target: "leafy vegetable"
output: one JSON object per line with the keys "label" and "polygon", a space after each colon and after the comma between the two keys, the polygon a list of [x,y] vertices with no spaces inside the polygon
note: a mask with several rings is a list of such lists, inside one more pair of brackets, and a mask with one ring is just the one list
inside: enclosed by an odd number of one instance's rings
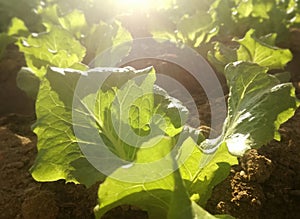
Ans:
{"label": "leafy vegetable", "polygon": [[[160,91],[154,107],[153,91],[153,85],[155,78],[154,72],[150,73],[147,77],[141,76],[137,79],[145,81],[139,86],[135,85],[136,81],[126,81],[137,74],[145,74],[148,70],[134,72],[128,69],[99,69],[88,71],[89,78],[82,73],[60,69],[52,68],[41,82],[40,89],[36,102],[37,120],[36,126],[34,130],[40,138],[38,145],[39,151],[36,164],[32,169],[33,177],[40,181],[51,180],[56,180],[62,178],[71,181],[78,182],[90,185],[90,180],[94,179],[92,176],[80,178],[81,172],[73,167],[79,159],[84,162],[79,146],[83,148],[93,145],[98,145],[98,138],[94,136],[93,128],[98,132],[104,141],[100,141],[104,147],[108,147],[115,154],[125,161],[122,165],[135,160],[136,151],[140,145],[152,138],[156,138],[165,133],[170,136],[174,136],[181,131],[181,126],[176,125],[176,119],[174,110],[180,110],[176,106],[176,102],[171,99],[161,99],[162,92]],[[100,85],[95,86],[96,90],[92,88],[82,94],[77,94],[75,89],[80,76],[87,80],[91,84],[95,83],[95,78],[104,76],[108,77],[106,84],[103,85],[103,90],[98,90]],[[116,167],[111,163],[104,167],[104,170],[117,168],[120,164],[116,162]],[[124,78],[123,83],[128,82],[122,87],[122,80],[113,80],[117,75]],[[161,116],[149,123],[155,113],[157,113]],[[183,106],[177,117],[181,116],[186,110]],[[95,105],[91,105],[90,101],[96,98]],[[132,121],[143,117],[147,119],[138,120],[137,123]],[[145,132],[149,134],[149,126],[151,130],[150,136],[145,136]],[[152,158],[156,151],[151,151]],[[135,132],[130,132],[131,126]],[[57,147],[50,147],[53,143]],[[136,99],[134,106],[131,103]],[[145,108],[145,102],[149,104]],[[48,142],[49,138],[54,140]],[[75,138],[74,130],[77,133]],[[150,95],[143,96],[145,93]],[[145,149],[146,152],[151,149]],[[103,153],[98,156],[104,156]],[[74,94],[76,98],[73,100]]]}
{"label": "leafy vegetable", "polygon": [[216,147],[225,141],[230,152],[237,156],[242,156],[246,150],[253,148],[257,148],[265,144],[273,138],[280,140],[278,131],[279,126],[290,118],[294,113],[299,104],[296,100],[292,83],[282,83],[274,76],[267,74],[268,68],[258,66],[258,65],[245,62],[236,62],[226,66],[225,73],[230,90],[228,105],[228,115],[223,129],[223,133],[218,139],[212,140],[207,140],[200,145],[206,150],[212,147]]}
{"label": "leafy vegetable", "polygon": [[292,53],[287,49],[282,49],[275,46],[276,35],[272,34],[265,36],[259,38],[255,37],[255,31],[251,28],[242,39],[236,39],[234,40],[240,44],[238,48],[226,46],[224,44],[217,42],[215,45],[214,51],[210,51],[208,55],[209,60],[211,61],[220,72],[223,72],[225,67],[228,63],[237,61],[239,60],[251,62],[270,69],[283,69],[287,63],[292,60]]}
{"label": "leafy vegetable", "polygon": [[47,66],[55,66],[59,67],[64,68],[72,67],[76,69],[77,68],[84,70],[86,67],[78,65],[85,55],[85,48],[75,39],[72,36],[69,32],[54,25],[49,32],[42,33],[38,34],[34,34],[30,35],[27,39],[23,38],[19,40],[18,44],[20,51],[24,52],[27,65],[33,70],[38,77],[44,76],[46,72]]}
{"label": "leafy vegetable", "polygon": [[77,141],[72,129],[72,103],[76,81],[80,78],[80,73],[77,72],[73,72],[65,76],[60,73],[53,71],[49,69],[45,77],[41,80],[40,87],[36,102],[36,111],[37,121],[34,127],[34,131],[37,135],[39,139],[38,144],[38,148],[39,152],[34,165],[31,169],[32,175],[37,181],[53,181],[61,179],[66,179],[66,182],[79,182],[89,186],[96,182],[95,181],[103,179],[103,175],[96,170],[86,159],[83,155],[77,143]]}
{"label": "leafy vegetable", "polygon": [[[130,69],[99,69],[91,70],[86,73],[68,72],[71,70],[53,69],[47,73],[41,85],[37,101],[37,122],[35,131],[39,138],[39,153],[32,174],[38,181],[64,179],[89,185],[104,177],[94,167],[103,170],[109,176],[101,185],[99,191],[99,205],[95,210],[98,218],[114,207],[124,204],[135,205],[147,211],[150,218],[162,217],[166,218],[175,214],[173,210],[176,205],[174,194],[187,203],[186,214],[195,215],[206,214],[194,203],[185,198],[187,194],[204,207],[209,197],[213,188],[227,176],[231,166],[237,162],[236,158],[228,153],[226,146],[232,154],[240,156],[248,149],[252,147],[259,147],[274,137],[278,139],[277,130],[279,125],[291,116],[298,105],[295,100],[291,83],[280,84],[279,80],[274,76],[266,74],[267,68],[244,62],[228,65],[225,72],[230,88],[229,110],[223,133],[217,141],[208,139],[201,143],[199,150],[194,139],[189,138],[192,134],[181,129],[182,124],[173,126],[182,114],[166,113],[168,108],[164,108],[174,101],[161,91],[154,95],[154,72],[147,70],[136,72]],[[80,76],[87,79],[91,84],[95,83],[95,76],[108,78],[104,84],[77,94],[75,89]],[[274,109],[274,105],[282,97],[290,100]],[[150,120],[158,112],[168,123],[160,123],[164,120]],[[104,141],[99,145],[97,136],[97,130]],[[171,104],[180,111],[184,113],[184,109],[177,104]],[[110,151],[122,160],[117,161],[111,156]],[[178,194],[177,186],[186,189]],[[109,150],[105,152],[101,148],[104,144]],[[273,109],[272,113],[265,113],[269,108]],[[153,131],[150,136],[145,135],[149,130]],[[72,107],[75,114],[72,121]],[[105,157],[110,162],[102,162]],[[174,166],[179,168],[179,172],[174,170]],[[84,157],[80,148],[86,153]],[[164,161],[156,163],[160,158]],[[182,137],[177,138],[181,131]],[[132,138],[135,141],[128,144]],[[139,148],[131,147],[137,144]],[[85,172],[91,173],[86,177]],[[92,162],[92,166],[86,159]],[[130,134],[133,128],[134,133]],[[161,108],[166,110],[156,110]]]}
{"label": "leafy vegetable", "polygon": [[[190,8],[184,5],[186,11],[178,10],[177,6],[171,9],[173,10],[168,9],[165,13],[168,14],[171,19],[166,22],[152,23],[150,20],[150,27],[151,33],[154,38],[161,39],[168,39],[175,42],[183,43],[190,46],[195,48],[200,47],[209,42],[213,37],[217,35],[218,29],[215,24],[215,19],[213,15],[214,11],[208,9],[212,8],[208,5],[211,1],[208,0],[200,3],[199,1],[193,1],[193,4],[187,3],[190,5],[194,5]],[[194,6],[195,4],[200,6],[195,9]],[[184,4],[184,2],[177,2],[177,4]],[[207,7],[203,7],[205,4],[205,2]]]}
{"label": "leafy vegetable", "polygon": [[[122,182],[109,177],[102,183],[99,189],[99,204],[95,209],[97,218],[101,217],[106,212],[116,206],[124,204],[129,204],[137,206],[147,211],[150,218],[167,218],[168,214],[170,219],[172,215],[174,215],[179,211],[173,207],[180,199],[188,204],[181,209],[186,212],[186,216],[193,214],[192,218],[203,217],[201,216],[208,215],[196,204],[186,199],[186,195],[191,196],[192,186],[196,185],[198,188],[201,187],[203,194],[211,192],[212,187],[211,183],[218,177],[222,178],[216,170],[224,171],[215,162],[222,160],[231,164],[233,164],[237,162],[236,158],[230,155],[226,156],[226,151],[221,148],[217,155],[205,169],[199,177],[198,175],[199,165],[199,161],[206,159],[206,155],[197,149],[193,140],[189,138],[183,142],[180,148],[182,154],[189,153],[190,157],[180,166],[181,178],[179,172],[175,171],[171,174],[161,179],[152,182],[136,183]],[[153,169],[153,172],[147,172],[147,177],[151,177],[152,174],[166,169],[173,165],[172,159],[161,168]],[[141,159],[146,159],[151,153],[145,154],[141,157],[138,151],[137,156],[138,161],[144,161]],[[135,170],[127,169],[126,173],[130,175]],[[185,181],[191,185],[188,186],[184,186],[182,179]],[[190,155],[190,146],[193,147],[193,152]],[[162,149],[162,147],[158,148],[156,146],[155,150],[158,151]],[[225,172],[223,175],[227,175]]]}
{"label": "leafy vegetable", "polygon": [[249,62],[257,63],[258,65],[267,67],[271,69],[283,69],[286,64],[292,59],[292,53],[287,49],[281,49],[275,46],[275,35],[270,35],[266,37],[262,40],[263,39],[255,39],[254,35],[254,30],[250,29],[246,34],[244,38],[238,41],[241,45],[237,52],[237,56],[238,60],[251,61]]}
{"label": "leafy vegetable", "polygon": [[[215,186],[227,177],[232,165],[237,164],[237,156],[242,156],[249,148],[258,148],[273,139],[280,140],[278,130],[280,125],[292,117],[299,104],[295,96],[289,73],[283,70],[292,57],[291,51],[279,48],[278,44],[289,37],[289,29],[299,25],[299,3],[294,0],[274,1],[248,0],[203,0],[181,0],[169,1],[160,6],[145,10],[145,29],[155,38],[166,38],[172,41],[186,44],[207,57],[217,70],[224,73],[229,88],[228,111],[222,134],[217,139],[205,139],[199,130],[186,126],[187,108],[161,88],[155,84],[156,76],[153,68],[138,70],[131,68],[97,67],[106,62],[113,66],[130,53],[132,38],[127,29],[123,27],[122,18],[133,12],[120,9],[113,1],[96,3],[96,1],[69,1],[47,0],[43,2],[32,1],[22,2],[23,10],[31,6],[30,19],[13,4],[2,1],[0,5],[13,10],[11,14],[1,8],[1,40],[0,57],[6,45],[17,39],[17,43],[26,60],[27,68],[22,68],[17,79],[18,86],[36,100],[36,111],[37,121],[33,129],[38,137],[38,154],[31,171],[34,178],[39,181],[54,181],[60,179],[89,186],[98,181],[103,181],[99,188],[98,195],[99,201],[94,213],[98,219],[112,208],[124,204],[134,205],[148,212],[149,218],[233,218],[228,215],[210,215],[204,208]],[[276,70],[277,74],[267,74],[271,70]],[[36,19],[36,24],[32,25],[32,19]],[[90,70],[83,62],[90,64]]]}

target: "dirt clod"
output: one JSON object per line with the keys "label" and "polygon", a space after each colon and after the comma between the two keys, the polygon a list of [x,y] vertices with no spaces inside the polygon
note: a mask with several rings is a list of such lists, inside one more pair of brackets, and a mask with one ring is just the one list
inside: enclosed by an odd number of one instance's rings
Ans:
{"label": "dirt clod", "polygon": [[241,158],[240,163],[241,161],[241,166],[245,171],[247,176],[249,181],[255,181],[258,183],[262,183],[266,181],[270,176],[273,170],[273,168],[272,161],[264,156],[258,154],[257,150],[253,149],[251,149]]}

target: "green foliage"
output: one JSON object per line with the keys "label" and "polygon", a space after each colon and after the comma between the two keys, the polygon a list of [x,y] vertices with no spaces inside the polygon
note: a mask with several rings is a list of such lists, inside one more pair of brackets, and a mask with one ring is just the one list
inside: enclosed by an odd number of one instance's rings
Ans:
{"label": "green foliage", "polygon": [[295,20],[294,18],[298,10],[296,6],[298,4],[296,0],[286,0],[282,1],[278,0],[251,0],[247,1],[237,0],[226,0],[224,1],[220,1],[216,9],[218,13],[217,14],[218,19],[222,25],[221,26],[220,34],[223,38],[227,35],[240,37],[245,34],[248,30],[252,28],[256,31],[258,37],[273,33],[277,34],[276,43],[284,41],[288,39],[289,33],[289,27],[295,25]]}
{"label": "green foliage", "polygon": [[[76,84],[76,82],[80,76],[80,73],[76,72],[71,72],[65,76],[49,69],[48,72],[41,81],[39,91],[36,102],[36,111],[37,121],[34,128],[34,132],[39,136],[38,148],[39,152],[34,165],[31,169],[33,177],[39,181],[54,181],[60,179],[66,179],[66,182],[79,182],[88,185],[92,185],[95,181],[103,179],[103,175],[98,172],[86,159],[83,155],[78,145],[72,129],[72,101]],[[90,175],[87,178],[85,174]]]}
{"label": "green foliage", "polygon": [[[201,132],[185,125],[188,114],[187,108],[161,88],[155,85],[156,75],[153,68],[138,70],[130,68],[88,68],[84,63],[90,63],[93,59],[93,66],[99,66],[103,63],[110,63],[113,67],[119,60],[119,56],[126,57],[130,51],[131,42],[119,49],[120,44],[133,41],[130,32],[123,26],[122,19],[124,15],[131,14],[133,10],[125,11],[113,1],[49,0],[42,2],[34,1],[0,1],[1,10],[0,59],[9,43],[15,42],[24,54],[27,66],[20,71],[17,80],[18,86],[36,100],[36,115],[37,119],[34,130],[38,137],[38,155],[31,170],[33,178],[39,181],[52,181],[63,179],[67,182],[79,183],[89,186],[98,181],[103,181],[98,192],[99,203],[95,208],[95,214],[98,219],[112,208],[125,204],[135,205],[148,212],[149,218],[233,218],[227,215],[210,215],[204,208],[215,186],[227,177],[231,166],[237,163],[237,156],[242,156],[249,148],[258,148],[273,139],[280,140],[278,130],[280,125],[292,117],[299,104],[295,96],[289,73],[283,70],[292,57],[291,51],[280,48],[277,44],[289,38],[289,29],[300,25],[300,4],[295,0],[248,0],[171,0],[145,11],[145,26],[154,38],[165,38],[177,43],[182,43],[193,48],[208,59],[216,70],[224,73],[229,88],[228,111],[221,135],[215,139],[205,139]],[[103,52],[113,50],[115,58]],[[271,70],[277,70],[278,74],[267,74]],[[115,156],[120,160],[116,163]]]}
{"label": "green foliage", "polygon": [[34,10],[37,6],[39,2],[40,1],[34,0],[14,0],[8,1],[4,0],[0,0],[0,32],[6,32],[10,24],[11,19],[15,17],[17,17],[25,22],[32,31],[34,31],[38,30],[40,26],[40,22],[39,21],[40,19],[34,11]]}
{"label": "green foliage", "polygon": [[[154,95],[155,72],[147,70],[135,72],[129,69],[97,69],[88,71],[87,74],[81,73],[82,77],[91,76],[92,72],[119,78],[121,80],[109,80],[98,90],[91,90],[82,96],[74,94],[75,85],[80,74],[61,69],[48,72],[41,85],[37,101],[37,122],[35,131],[39,138],[39,153],[32,173],[34,178],[40,181],[45,181],[61,179],[90,185],[98,179],[104,179],[85,159],[81,153],[78,144],[83,143],[85,148],[89,147],[93,151],[97,152],[97,141],[89,141],[94,138],[93,129],[99,130],[99,134],[103,137],[105,145],[116,155],[126,162],[111,166],[110,174],[101,185],[99,191],[99,205],[95,210],[97,217],[101,217],[109,210],[118,205],[129,204],[137,206],[147,211],[150,218],[167,217],[174,214],[174,194],[178,194],[177,185],[187,189],[180,194],[180,198],[187,203],[186,212],[193,218],[202,211],[190,201],[185,199],[186,193],[190,197],[196,197],[197,203],[204,206],[209,198],[213,188],[226,177],[230,170],[230,166],[237,163],[237,159],[228,152],[240,156],[248,149],[252,147],[259,147],[273,138],[278,129],[279,125],[291,117],[298,105],[294,96],[292,87],[290,83],[281,84],[277,77],[266,74],[267,69],[254,64],[241,62],[229,65],[225,72],[230,88],[229,109],[223,135],[216,142],[212,140],[206,140],[201,143],[199,150],[189,131],[185,134],[176,148],[178,142],[177,134],[185,133],[175,122],[180,114],[160,114],[165,120],[150,120],[156,113],[167,112],[169,104],[161,104],[165,101],[154,101],[155,97],[161,99],[161,95]],[[131,139],[136,139],[127,130],[135,130],[135,134],[144,137],[149,128],[155,133],[141,141],[134,141],[132,145],[128,145]],[[142,165],[135,165],[124,168],[127,162],[148,163],[162,158],[166,159],[163,163],[156,165],[150,165],[150,169]],[[142,183],[130,181],[148,176],[157,180]],[[154,176],[161,173],[162,168],[172,173],[158,179]],[[71,111],[73,107],[78,114],[78,120],[72,122]],[[274,109],[274,103],[283,98],[288,101]],[[74,126],[82,127],[76,137],[72,130]],[[172,171],[173,165],[179,166],[180,175],[177,171]],[[136,74],[143,74],[142,79],[135,81]],[[184,108],[174,104],[178,110],[184,112]],[[127,182],[119,181],[118,177],[125,177]],[[87,78],[91,85],[94,78]],[[81,168],[74,168],[78,166],[79,159]],[[165,100],[169,99],[165,92]],[[272,113],[268,112],[271,106]],[[161,121],[170,121],[162,124]],[[77,98],[78,104],[74,105]],[[140,145],[137,149],[134,145]],[[86,172],[90,173],[87,178]]]}
{"label": "green foliage", "polygon": [[244,38],[239,40],[238,41],[241,46],[237,51],[237,59],[251,62],[256,63],[261,66],[267,67],[271,69],[283,69],[287,63],[292,60],[292,53],[287,49],[281,49],[275,46],[275,41],[276,35],[273,34],[257,39],[253,36],[254,30],[250,29],[246,34]]}
{"label": "green foliage", "polygon": [[182,42],[191,46],[198,50],[202,55],[206,56],[207,51],[211,49],[211,45],[214,41],[223,42],[231,41],[233,37],[242,37],[251,29],[255,30],[257,38],[270,34],[276,34],[275,43],[281,43],[288,40],[290,35],[290,28],[294,26],[299,26],[299,3],[295,0],[286,0],[282,1],[276,0],[251,0],[247,1],[239,0],[204,0],[200,1],[186,0],[176,0],[171,8],[158,10],[158,13],[164,15],[159,17],[165,20],[155,21],[154,25],[150,20],[150,31],[154,38],[164,38],[172,40],[176,42]]}
{"label": "green foliage", "polygon": [[[207,214],[197,208],[202,208],[195,206],[185,197],[196,193],[202,197],[202,194],[207,199],[215,183],[227,176],[229,168],[223,168],[216,163],[224,161],[230,166],[237,163],[237,159],[229,154],[224,146],[220,148],[213,159],[209,163],[199,174],[199,164],[203,161],[207,161],[207,155],[198,150],[192,138],[188,138],[181,144],[180,149],[182,156],[190,151],[191,146],[193,150],[189,157],[180,167],[181,177],[179,172],[175,171],[171,174],[161,179],[152,182],[136,183],[122,182],[109,177],[102,184],[99,189],[99,205],[95,209],[97,217],[101,217],[106,212],[116,206],[124,204],[129,204],[137,206],[147,211],[150,218],[166,218],[175,214],[179,211],[173,207],[178,205],[177,201],[181,200],[187,203],[187,206],[183,207],[183,211],[187,211],[185,216],[194,215],[188,218],[196,218],[195,214],[199,216]],[[148,154],[137,154],[137,161],[141,162],[148,157],[152,155],[150,150]],[[164,170],[173,165],[172,159],[162,167]],[[126,174],[137,173],[132,169],[127,169]],[[161,171],[162,166],[152,170],[154,172]],[[163,150],[163,146],[155,150]],[[144,172],[150,176],[151,172]],[[194,188],[201,188],[201,191]],[[164,143],[164,148],[168,144]],[[174,201],[174,198],[179,199]],[[174,212],[171,210],[177,210]]]}
{"label": "green foliage", "polygon": [[215,43],[214,49],[208,52],[208,58],[215,67],[219,72],[223,72],[225,67],[228,63],[233,62],[240,60],[255,63],[263,67],[267,67],[271,70],[272,69],[283,69],[286,65],[286,64],[292,60],[292,53],[287,49],[282,49],[275,46],[276,34],[271,34],[257,38],[253,29],[250,29],[242,39],[235,39],[235,41],[239,43],[239,47],[236,46],[232,47],[227,46],[219,42]]}
{"label": "green foliage", "polygon": [[[268,69],[257,65],[245,62],[237,62],[226,65],[225,74],[230,90],[228,104],[228,115],[223,130],[223,134],[217,139],[212,140],[210,139],[202,143],[201,147],[205,150],[211,149],[225,142],[230,152],[234,155],[241,156],[249,149],[254,148],[258,148],[265,144],[273,138],[280,140],[280,136],[277,130],[281,124],[288,120],[293,115],[299,104],[296,100],[294,89],[291,83],[281,83],[276,76],[266,74]],[[281,102],[283,95],[285,101]]]}
{"label": "green foliage", "polygon": [[213,8],[214,2],[211,0],[205,0],[203,1],[174,1],[176,2],[174,6],[166,9],[162,9],[162,10],[158,12],[165,15],[161,17],[168,19],[166,22],[160,20],[159,23],[155,20],[149,24],[151,33],[154,38],[161,39],[168,39],[174,42],[181,43],[185,44],[198,49],[202,54],[206,54],[206,44],[210,42],[214,36],[218,34],[219,27],[216,25],[215,12]]}
{"label": "green foliage", "polygon": [[85,69],[85,66],[79,66],[80,62],[83,58],[85,54],[85,48],[75,39],[72,36],[69,32],[57,26],[52,26],[48,32],[44,32],[39,34],[33,34],[26,38],[20,38],[17,44],[19,45],[20,51],[24,53],[26,61],[28,67],[32,69],[39,78],[45,75],[48,66],[55,66],[63,68],[74,68]]}

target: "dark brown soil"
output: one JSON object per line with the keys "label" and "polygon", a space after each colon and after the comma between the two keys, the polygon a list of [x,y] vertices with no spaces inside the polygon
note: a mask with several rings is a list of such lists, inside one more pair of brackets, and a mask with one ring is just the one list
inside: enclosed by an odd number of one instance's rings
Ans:
{"label": "dark brown soil", "polygon": [[26,64],[24,59],[22,55],[18,52],[18,48],[14,46],[10,46],[6,51],[5,57],[0,61],[0,115],[11,113],[11,112],[23,114],[29,114],[33,112],[34,108],[34,103],[31,99],[27,97],[25,93],[18,89],[16,85],[16,77],[19,70]]}
{"label": "dark brown soil", "polygon": [[[0,63],[1,90],[0,103],[0,219],[22,218],[26,219],[85,218],[93,218],[93,208],[96,204],[98,184],[88,189],[81,185],[66,184],[62,181],[47,183],[39,183],[34,181],[30,175],[29,170],[36,155],[36,137],[29,127],[35,121],[32,103],[16,86],[14,80],[16,73],[23,63],[12,58],[17,54],[9,54]],[[207,205],[207,209],[212,213],[217,214],[227,213],[241,219],[270,218],[286,219],[300,218],[300,109],[294,117],[281,127],[282,141],[278,142],[274,141],[258,150],[250,150],[240,161],[240,165],[232,167],[230,176],[222,183],[215,188],[212,196]],[[128,206],[121,206],[103,217],[107,219],[118,218],[147,218],[145,213]],[[300,55],[295,53],[295,58],[290,68],[293,72],[293,82],[298,89],[297,93],[300,98],[300,76],[299,72]],[[9,98],[4,94],[9,93]]]}

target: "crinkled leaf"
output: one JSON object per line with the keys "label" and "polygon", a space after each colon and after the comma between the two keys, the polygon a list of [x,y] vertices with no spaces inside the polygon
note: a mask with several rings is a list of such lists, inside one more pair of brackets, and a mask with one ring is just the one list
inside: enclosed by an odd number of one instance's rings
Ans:
{"label": "crinkled leaf", "polygon": [[235,39],[240,45],[238,49],[236,46],[231,46],[225,45],[219,42],[215,43],[213,51],[209,51],[208,56],[209,61],[213,64],[218,71],[223,72],[226,65],[229,63],[237,61],[245,61],[252,62],[264,67],[268,67],[270,69],[283,69],[288,62],[292,60],[292,53],[287,49],[281,49],[275,46],[276,34],[270,34],[260,37],[259,39],[254,36],[254,30],[250,29],[246,34],[244,38],[239,40]]}
{"label": "crinkled leaf", "polygon": [[82,38],[87,27],[87,23],[85,18],[85,14],[81,11],[77,9],[73,9],[73,10],[69,12],[70,8],[66,14],[61,12],[62,8],[61,8],[56,4],[52,4],[54,5],[49,5],[46,7],[40,7],[38,11],[38,14],[42,17],[43,21],[43,25],[48,29],[50,30],[53,25],[60,26],[64,29],[73,34],[78,39]]}
{"label": "crinkled leaf", "polygon": [[[157,93],[154,89],[154,82],[156,78],[153,69],[146,69],[142,71],[136,71],[132,72],[127,68],[128,74],[115,72],[108,77],[97,95],[90,95],[83,103],[79,102],[75,106],[88,106],[88,109],[79,109],[75,112],[79,112],[78,117],[84,119],[87,114],[92,114],[96,121],[98,127],[101,131],[101,135],[105,135],[105,140],[111,150],[123,159],[130,161],[134,160],[135,154],[138,146],[154,136],[162,135],[166,134],[170,136],[173,136],[179,133],[183,122],[179,123],[177,117],[186,117],[187,110],[185,107],[175,108],[176,101],[168,98],[165,92]],[[88,79],[84,84],[89,84],[98,83],[96,79],[92,80]],[[92,106],[91,99],[95,99],[95,108]],[[80,137],[87,140],[89,135]],[[127,81],[122,78],[122,75],[127,76]],[[78,131],[79,135],[86,131]],[[88,124],[82,125],[80,125],[87,128]],[[103,75],[105,71],[100,74]],[[176,112],[181,111],[181,113]]]}
{"label": "crinkled leaf", "polygon": [[287,49],[281,49],[272,45],[266,43],[266,39],[265,42],[254,37],[254,30],[250,29],[246,34],[244,38],[236,41],[241,45],[237,52],[237,60],[246,61],[256,63],[261,66],[267,67],[271,69],[283,69],[286,64],[292,59],[292,53]]}
{"label": "crinkled leaf", "polygon": [[165,131],[166,134],[172,137],[173,137],[182,131],[182,125],[186,122],[188,115],[188,111],[186,107],[182,105],[182,103],[178,100],[168,95],[166,91],[161,88],[157,86],[154,86],[154,91],[155,95],[154,101],[155,101],[154,105],[156,106],[155,114],[157,114],[163,116],[159,118],[156,122],[161,129]]}
{"label": "crinkled leaf", "polygon": [[251,0],[247,1],[239,1],[236,10],[239,14],[239,18],[240,17],[246,18],[250,16],[263,18],[268,19],[269,19],[269,17],[268,13],[275,5],[273,0],[263,0],[265,1],[257,0]]}
{"label": "crinkled leaf", "polygon": [[29,32],[23,20],[20,19],[16,17],[15,17],[11,20],[11,24],[7,32],[8,35],[11,36],[25,36],[29,35]]}
{"label": "crinkled leaf", "polygon": [[[176,116],[168,119],[177,103],[168,97],[161,98],[165,93],[154,94],[153,87],[155,79],[154,70],[148,69],[139,72],[129,68],[98,68],[90,70],[86,73],[69,69],[63,69],[52,67],[41,82],[40,89],[36,104],[37,122],[34,130],[39,139],[38,144],[39,152],[35,164],[32,169],[32,176],[39,181],[51,181],[64,178],[68,181],[78,182],[90,185],[98,178],[102,176],[86,159],[92,162],[95,167],[102,170],[101,161],[110,158],[105,156],[108,151],[101,151],[102,147],[107,148],[124,161],[113,164],[108,162],[104,169],[110,174],[117,168],[135,159],[136,152],[142,144],[153,136],[161,137],[165,134],[173,136],[181,131],[181,126],[172,121]],[[151,131],[149,136],[144,134],[145,128],[147,132],[148,125]],[[81,170],[94,173],[87,177]],[[188,113],[185,107],[178,107],[184,113]],[[101,79],[107,79],[101,87]],[[80,149],[86,149],[84,157]],[[79,82],[84,83],[82,87],[78,88]],[[146,118],[136,121],[136,119],[143,116]],[[100,135],[103,141],[98,142]],[[153,100],[157,94],[156,102]],[[158,105],[154,108],[154,102]],[[79,163],[83,165],[80,169]],[[93,158],[97,164],[93,163]],[[154,155],[155,151],[150,153]],[[98,164],[100,159],[100,167]]]}
{"label": "crinkled leaf", "polygon": [[69,13],[63,17],[60,17],[58,18],[59,22],[63,28],[73,33],[78,37],[76,38],[80,38],[83,31],[87,26],[86,20],[83,12],[80,11],[76,9]]}
{"label": "crinkled leaf", "polygon": [[[78,71],[71,69],[64,69],[52,67],[41,81],[40,88],[36,103],[36,109],[37,121],[34,130],[38,137],[38,155],[34,165],[31,169],[33,177],[38,181],[54,181],[60,179],[64,179],[68,182],[82,183],[88,186],[105,177],[94,167],[90,163],[82,153],[78,142],[86,140],[74,134],[74,127],[81,125],[78,120],[74,120],[74,110],[80,110],[79,105],[74,105],[74,101],[85,104],[85,100],[92,94],[97,94],[98,85],[92,89],[92,85],[98,82],[93,81],[94,77],[88,78],[89,74],[106,75],[112,75],[116,73],[130,74],[132,72],[128,70],[120,73],[122,69],[111,68],[91,70],[87,73]],[[83,133],[86,137],[88,141],[93,139],[89,138],[95,125],[95,121],[88,118],[96,118],[93,111],[94,105],[93,106],[91,115],[87,114],[83,110],[83,119],[90,129]],[[75,91],[79,78],[87,78],[91,89],[87,89],[82,93],[77,94]],[[108,101],[112,101],[114,96],[109,96]],[[104,104],[107,99],[103,98]]]}
{"label": "crinkled leaf", "polygon": [[36,111],[37,121],[34,127],[34,131],[38,137],[38,154],[31,170],[33,178],[38,181],[55,181],[60,179],[64,179],[68,182],[82,183],[88,186],[104,178],[102,174],[91,165],[84,157],[79,147],[72,128],[72,102],[76,83],[81,74],[77,72],[71,72],[64,75],[58,72],[49,70],[45,77],[41,81],[40,88],[36,102]]}
{"label": "crinkled leaf", "polygon": [[209,139],[201,143],[201,147],[205,150],[211,150],[224,142],[226,143],[228,148],[231,153],[238,156],[242,156],[246,150],[253,148],[257,148],[265,144],[274,138],[280,141],[280,136],[278,130],[279,126],[293,116],[296,109],[299,105],[299,103],[295,96],[293,84],[289,83],[281,83],[276,76],[266,74],[268,68],[245,62],[235,62],[227,66],[225,70],[225,74],[230,91],[228,103],[228,115],[225,123],[223,127],[223,133],[218,139]]}
{"label": "crinkled leaf", "polygon": [[[85,48],[67,31],[57,26],[52,26],[51,31],[37,34],[33,34],[26,38],[21,38],[17,44],[18,44],[20,51],[24,52],[27,65],[29,67],[33,70],[38,77],[43,76],[46,72],[47,66],[54,66],[62,68],[68,68],[73,66],[81,62],[85,54]],[[84,66],[81,66],[80,70],[84,70]]]}

